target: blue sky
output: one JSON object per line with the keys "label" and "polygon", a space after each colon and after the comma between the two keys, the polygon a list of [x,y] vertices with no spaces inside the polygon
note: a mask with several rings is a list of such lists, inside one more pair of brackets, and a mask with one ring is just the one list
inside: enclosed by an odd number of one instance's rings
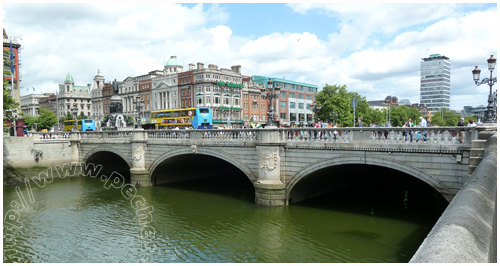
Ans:
{"label": "blue sky", "polygon": [[233,65],[241,65],[243,74],[273,76],[317,85],[321,88],[326,84],[347,85],[348,90],[358,92],[369,100],[379,100],[388,95],[409,99],[413,103],[419,102],[419,70],[421,58],[437,53],[450,57],[452,65],[452,109],[460,110],[465,105],[485,105],[489,88],[484,85],[477,88],[472,81],[471,71],[477,64],[486,75],[486,60],[492,54],[498,57],[498,31],[499,17],[496,3],[465,4],[449,2],[437,4],[423,3],[387,4],[366,2],[345,4],[333,3],[231,3],[204,4],[146,3],[106,3],[60,4],[44,3],[38,4],[3,1],[3,26],[10,36],[22,36],[23,86],[27,88],[37,87],[37,93],[54,92],[69,72],[78,84],[92,83],[98,69],[107,81],[145,74],[152,70],[162,69],[165,61],[172,55],[176,55],[186,70],[189,63],[215,64],[222,68],[229,68]]}

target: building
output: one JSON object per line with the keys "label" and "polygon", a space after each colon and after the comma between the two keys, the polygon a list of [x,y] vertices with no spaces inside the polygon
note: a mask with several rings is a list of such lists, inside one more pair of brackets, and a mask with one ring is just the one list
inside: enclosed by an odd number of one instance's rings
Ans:
{"label": "building", "polygon": [[67,113],[72,114],[71,109],[74,106],[78,108],[78,116],[82,113],[88,117],[92,117],[92,106],[91,97],[92,99],[91,90],[91,84],[87,84],[87,86],[75,85],[74,82],[73,77],[68,73],[65,80],[63,84],[59,84],[59,90],[57,94],[57,115],[58,119],[65,117]]}
{"label": "building", "polygon": [[373,109],[378,110],[387,109],[392,106],[399,106],[398,98],[394,96],[387,96],[385,100],[381,100],[369,101],[366,102],[368,103],[370,108]]}
{"label": "building", "polygon": [[406,105],[411,106],[411,101],[408,99],[402,99],[400,100],[399,101],[399,105]]}
{"label": "building", "polygon": [[4,66],[4,71],[9,71],[12,73],[11,76],[4,77],[5,80],[6,78],[9,82],[7,86],[11,89],[13,98],[17,103],[21,103],[20,88],[20,81],[22,80],[21,73],[21,46],[15,38],[9,38],[6,32],[3,28],[3,49],[6,50],[12,51],[11,54],[11,66]]}
{"label": "building", "polygon": [[179,74],[183,72],[183,67],[179,61],[176,56],[171,56],[164,66],[163,72],[158,74],[157,77],[152,80],[153,91],[152,92],[153,97],[152,103],[151,110],[165,110],[179,108],[183,108],[183,104],[179,104],[179,83],[180,81]]}
{"label": "building", "polygon": [[43,108],[48,110],[52,112],[57,116],[57,101],[56,94],[52,93],[47,93],[45,94],[49,96],[47,97],[39,98],[39,108]]}
{"label": "building", "polygon": [[450,78],[451,64],[448,57],[437,54],[433,54],[426,58],[422,58],[420,69],[421,74],[420,95],[420,103],[425,105],[430,111],[435,112],[443,108],[450,109]]}
{"label": "building", "polygon": [[92,114],[93,114],[92,118],[99,123],[100,121],[104,119],[104,110],[103,95],[103,91],[105,84],[105,80],[103,76],[101,74],[99,69],[94,79],[94,84],[91,92]]}
{"label": "building", "polygon": [[42,94],[29,94],[21,97],[20,106],[22,112],[26,115],[35,116],[35,117],[39,115],[39,111],[40,105],[39,101],[42,99],[47,98],[53,94],[49,93],[46,93]]}
{"label": "building", "polygon": [[190,63],[192,64],[189,64],[189,70],[187,71],[182,72],[178,74],[179,98],[180,107],[183,108],[190,108],[194,106],[195,106],[194,101],[194,74],[193,76],[194,70],[194,64]]}
{"label": "building", "polygon": [[264,85],[259,83],[254,82],[250,76],[242,76],[243,87],[242,94],[242,109],[243,119],[245,123],[250,124],[248,123],[261,124],[266,123],[266,115],[268,111],[268,105],[267,101],[265,97],[261,95],[261,91],[264,87]]}
{"label": "building", "polygon": [[[221,127],[230,124],[233,126],[242,127],[244,122],[242,117],[241,100],[242,91],[243,87],[241,71],[241,66],[233,66],[229,69],[223,68],[219,69],[217,65],[209,64],[207,69],[203,63],[197,63],[196,69],[192,69],[194,80],[193,85],[195,94],[194,101],[195,107],[211,107],[213,116],[213,125]],[[182,89],[189,85],[183,84]]]}
{"label": "building", "polygon": [[310,106],[314,103],[316,94],[318,91],[318,86],[316,85],[292,81],[283,79],[260,76],[252,76],[253,81],[257,83],[262,84],[267,87],[270,79],[274,87],[279,86],[280,88],[280,97],[278,97],[275,113],[279,114],[280,123],[284,125],[298,124],[303,125],[308,124],[313,122],[313,112]]}

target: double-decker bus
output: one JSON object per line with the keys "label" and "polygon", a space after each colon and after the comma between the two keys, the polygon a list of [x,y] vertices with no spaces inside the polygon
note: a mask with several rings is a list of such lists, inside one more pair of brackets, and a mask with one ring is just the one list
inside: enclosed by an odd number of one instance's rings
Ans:
{"label": "double-decker bus", "polygon": [[[95,123],[94,119],[79,119],[78,122],[78,131],[95,131]],[[63,124],[64,124],[64,131],[70,131],[74,129],[75,120],[65,120]]]}
{"label": "double-decker bus", "polygon": [[199,107],[197,108],[189,108],[166,110],[151,111],[151,124],[150,128],[161,129],[167,127],[192,127],[195,129],[212,129],[212,110],[208,107]]}

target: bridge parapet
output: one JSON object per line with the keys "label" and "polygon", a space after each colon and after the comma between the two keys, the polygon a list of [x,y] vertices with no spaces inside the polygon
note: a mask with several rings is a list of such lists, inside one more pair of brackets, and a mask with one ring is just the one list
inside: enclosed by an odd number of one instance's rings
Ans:
{"label": "bridge parapet", "polygon": [[371,143],[394,144],[425,145],[435,144],[444,145],[470,145],[472,140],[477,138],[477,131],[485,129],[483,127],[479,128],[473,127],[434,127],[420,128],[416,127],[410,128],[388,127],[371,127],[369,128],[292,128],[280,129],[280,140],[287,142],[299,142],[310,141],[314,142],[347,143]]}

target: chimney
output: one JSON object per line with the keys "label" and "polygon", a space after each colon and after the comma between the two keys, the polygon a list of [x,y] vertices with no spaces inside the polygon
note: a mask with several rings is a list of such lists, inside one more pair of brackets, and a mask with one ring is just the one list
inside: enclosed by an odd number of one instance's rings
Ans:
{"label": "chimney", "polygon": [[189,66],[189,70],[194,70],[195,65],[192,63],[190,63]]}
{"label": "chimney", "polygon": [[199,70],[204,69],[204,64],[200,62],[198,62],[197,65],[197,69]]}
{"label": "chimney", "polygon": [[241,66],[239,65],[235,65],[231,67],[231,70],[236,73],[239,74],[241,74]]}

